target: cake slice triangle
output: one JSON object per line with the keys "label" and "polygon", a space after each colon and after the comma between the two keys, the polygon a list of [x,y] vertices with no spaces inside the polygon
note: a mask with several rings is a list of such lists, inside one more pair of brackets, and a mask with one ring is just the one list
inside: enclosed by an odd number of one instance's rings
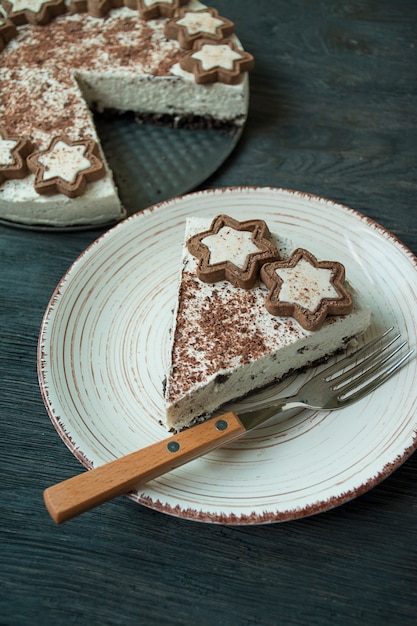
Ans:
{"label": "cake slice triangle", "polygon": [[[343,350],[369,326],[371,313],[365,301],[348,282],[347,288],[351,298],[350,312],[326,317],[318,329],[308,330],[290,315],[273,315],[265,308],[269,290],[259,278],[259,271],[254,286],[248,288],[237,286],[227,279],[217,277],[216,282],[205,282],[214,279],[201,272],[208,259],[196,258],[195,242],[211,245],[208,266],[212,257],[212,267],[223,267],[225,259],[232,258],[234,252],[219,239],[215,244],[204,235],[221,215],[215,218],[188,218],[186,224],[181,268],[171,338],[171,352],[165,387],[166,422],[169,430],[178,431],[204,419],[224,404],[281,379],[293,372],[318,363]],[[281,262],[290,259],[297,245],[272,233],[271,239],[277,250]]]}

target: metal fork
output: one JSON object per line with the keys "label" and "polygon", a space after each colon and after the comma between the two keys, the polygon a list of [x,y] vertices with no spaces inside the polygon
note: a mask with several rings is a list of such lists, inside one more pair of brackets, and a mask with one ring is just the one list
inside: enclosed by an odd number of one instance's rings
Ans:
{"label": "metal fork", "polygon": [[243,435],[282,411],[295,407],[332,410],[345,407],[370,393],[387,380],[410,358],[413,350],[404,351],[407,341],[399,342],[401,334],[394,334],[391,328],[349,356],[326,368],[303,385],[295,395],[283,398],[238,415],[232,411],[220,415],[154,444],[62,482],[45,490],[44,498],[48,511],[57,523],[65,521],[119,495],[125,494],[141,484],[149,481]]}
{"label": "metal fork", "polygon": [[[410,349],[404,353],[403,349],[407,344],[406,340],[399,343],[401,333],[392,334],[395,328],[391,327],[356,351],[346,357],[327,367],[302,385],[296,394],[270,401],[244,413],[239,413],[240,421],[248,424],[248,429],[253,428],[274,416],[281,411],[297,407],[302,407],[318,410],[331,410],[343,408],[364,397],[388,380],[410,357],[415,350]],[[250,426],[254,419],[258,419],[256,425]]]}

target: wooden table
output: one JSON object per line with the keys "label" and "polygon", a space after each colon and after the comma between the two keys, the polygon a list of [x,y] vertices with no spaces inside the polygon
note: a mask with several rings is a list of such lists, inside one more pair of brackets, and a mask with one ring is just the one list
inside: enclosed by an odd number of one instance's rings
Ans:
{"label": "wooden table", "polygon": [[[263,526],[231,527],[196,523],[167,516],[120,498],[62,526],[55,526],[42,505],[43,488],[80,471],[80,465],[59,439],[46,413],[38,388],[36,369],[37,338],[42,316],[55,286],[70,264],[103,230],[55,234],[0,227],[1,333],[0,337],[1,371],[1,492],[0,623],[6,625],[135,624],[261,625],[416,624],[417,588],[417,458],[415,454],[389,478],[358,499],[326,513],[297,521]],[[270,185],[314,193],[347,205],[378,221],[417,254],[417,7],[414,0],[312,1],[218,0],[219,12],[234,20],[241,40],[257,61],[252,75],[250,114],[245,133],[235,152],[203,186]]]}

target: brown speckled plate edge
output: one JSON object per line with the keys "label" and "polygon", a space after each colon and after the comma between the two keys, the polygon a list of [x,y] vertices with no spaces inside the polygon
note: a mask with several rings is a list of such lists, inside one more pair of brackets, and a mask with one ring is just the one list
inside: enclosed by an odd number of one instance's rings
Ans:
{"label": "brown speckled plate edge", "polygon": [[[195,193],[156,205],[109,230],[80,256],[59,284],[46,311],[39,340],[38,372],[43,399],[53,424],[71,452],[87,467],[96,466],[166,436],[163,421],[161,385],[166,366],[170,315],[175,295],[176,263],[179,259],[184,221],[187,215],[211,216],[223,211],[241,219],[255,216],[265,218],[271,229],[291,238],[320,256],[333,253],[346,265],[348,278],[361,290],[367,290],[374,316],[370,336],[393,324],[399,328],[411,345],[416,346],[417,318],[417,258],[390,233],[371,220],[346,207],[312,195],[274,188],[229,188]],[[333,412],[298,411],[267,425],[234,444],[214,452],[156,480],[129,496],[135,501],[168,514],[199,521],[232,524],[257,524],[295,519],[330,509],[366,492],[396,469],[416,449],[417,399],[410,392],[416,377],[416,363],[414,359],[394,380],[352,407]],[[157,279],[142,278],[155,260],[156,233],[164,233],[164,252],[157,263]],[[299,384],[293,377],[282,384],[282,392],[289,393]],[[119,321],[120,333],[113,332],[115,318]]]}

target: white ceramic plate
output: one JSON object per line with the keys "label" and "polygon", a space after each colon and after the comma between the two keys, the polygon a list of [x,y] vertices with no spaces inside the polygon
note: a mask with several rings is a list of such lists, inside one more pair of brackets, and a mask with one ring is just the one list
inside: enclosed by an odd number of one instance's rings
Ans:
{"label": "white ceramic plate", "polygon": [[[164,202],[132,217],[107,232],[78,258],[56,289],[45,314],[39,342],[39,380],[46,408],[56,429],[70,450],[87,467],[94,467],[168,436],[163,423],[162,385],[168,361],[170,327],[186,216],[212,216],[224,212],[239,219],[264,218],[272,230],[309,249],[321,259],[337,259],[345,264],[348,279],[368,297],[374,315],[369,337],[394,324],[415,347],[417,328],[417,260],[394,236],[372,221],[346,207],[309,195],[272,188],[234,188],[201,192]],[[417,360],[413,359],[395,378],[355,405],[336,412],[298,410],[283,415],[238,441],[147,484],[129,496],[138,502],[169,514],[207,522],[246,524],[288,520],[324,511],[363,493],[396,469],[416,448],[417,402],[415,387]],[[303,376],[285,381],[280,388],[287,393],[295,389]],[[265,391],[263,399],[273,392]]]}

